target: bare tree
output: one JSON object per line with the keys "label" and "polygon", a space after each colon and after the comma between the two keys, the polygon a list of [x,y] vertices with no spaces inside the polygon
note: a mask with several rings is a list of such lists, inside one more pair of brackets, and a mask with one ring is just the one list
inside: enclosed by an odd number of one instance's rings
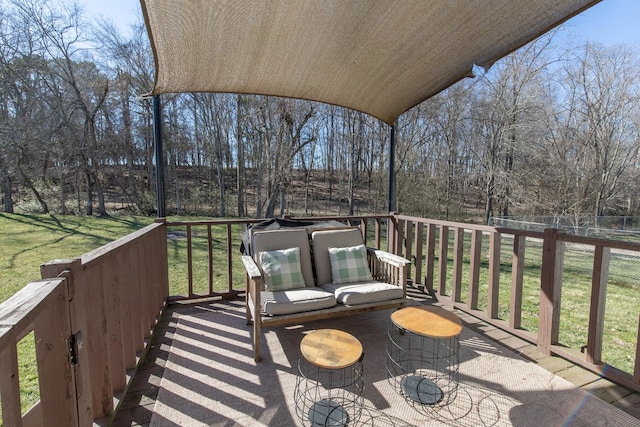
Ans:
{"label": "bare tree", "polygon": [[591,213],[597,217],[618,212],[620,203],[626,201],[625,186],[621,182],[630,182],[638,175],[637,162],[640,146],[638,122],[640,95],[637,83],[640,77],[640,65],[634,52],[621,46],[609,48],[591,44],[586,44],[582,55],[572,62],[572,66],[567,69],[567,98],[572,103],[566,106],[575,119],[573,130],[581,150],[577,180],[582,184],[580,197],[590,206]]}
{"label": "bare tree", "polygon": [[509,216],[509,207],[515,205],[512,196],[517,179],[513,174],[519,170],[514,166],[514,159],[526,160],[527,151],[523,150],[525,138],[531,133],[537,123],[530,119],[537,117],[535,113],[540,107],[539,83],[548,66],[556,60],[548,57],[549,49],[553,33],[539,39],[522,48],[495,65],[491,72],[481,77],[478,81],[482,101],[475,115],[483,143],[481,151],[477,152],[484,170],[485,208],[485,222],[496,213],[494,203],[498,202],[501,216]]}

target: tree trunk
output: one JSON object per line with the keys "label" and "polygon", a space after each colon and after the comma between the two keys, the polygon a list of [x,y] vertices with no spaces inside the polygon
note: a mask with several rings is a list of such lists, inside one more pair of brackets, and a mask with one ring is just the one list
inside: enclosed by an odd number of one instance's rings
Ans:
{"label": "tree trunk", "polygon": [[104,193],[102,185],[97,173],[93,172],[94,179],[96,192],[98,197],[98,216],[103,217],[109,216],[106,210],[106,206]]}
{"label": "tree trunk", "polygon": [[14,210],[12,196],[12,184],[10,175],[3,169],[2,189],[3,197],[3,211],[6,213],[14,213]]}
{"label": "tree trunk", "polygon": [[267,218],[272,218],[274,217],[274,213],[276,201],[277,200],[280,193],[276,188],[280,186],[274,186],[273,190],[270,195],[265,214],[266,219]]}
{"label": "tree trunk", "polygon": [[236,117],[237,125],[236,131],[237,149],[237,177],[236,175],[238,201],[237,208],[237,214],[241,217],[246,216],[245,199],[245,171],[244,148],[242,128],[242,114],[243,102],[242,95],[237,95],[237,113]]}
{"label": "tree trunk", "polygon": [[91,178],[91,174],[89,171],[85,171],[86,185],[85,213],[88,217],[89,216],[93,215],[93,186]]}
{"label": "tree trunk", "polygon": [[489,224],[489,220],[493,215],[493,201],[495,190],[495,178],[491,175],[487,184],[486,193],[485,217],[485,224]]}

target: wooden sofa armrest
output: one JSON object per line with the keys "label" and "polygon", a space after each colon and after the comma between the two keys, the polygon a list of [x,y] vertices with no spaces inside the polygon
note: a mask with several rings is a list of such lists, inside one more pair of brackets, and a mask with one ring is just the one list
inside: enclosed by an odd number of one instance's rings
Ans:
{"label": "wooden sofa armrest", "polygon": [[397,255],[381,250],[372,248],[368,248],[368,251],[372,251],[377,258],[379,260],[395,266],[401,268],[411,263],[409,260],[401,256]]}
{"label": "wooden sofa armrest", "polygon": [[260,314],[259,310],[261,297],[260,294],[264,283],[264,279],[261,271],[252,257],[244,255],[242,257],[242,261],[244,265],[248,279],[247,288],[247,303],[251,305],[253,319],[257,318]]}
{"label": "wooden sofa armrest", "polygon": [[370,269],[374,279],[388,283],[402,288],[406,295],[406,267],[410,262],[410,261],[400,256],[392,254],[388,252],[372,248],[367,248]]}
{"label": "wooden sofa armrest", "polygon": [[246,320],[248,325],[253,323],[253,337],[254,359],[257,363],[261,360],[260,351],[260,338],[262,325],[261,312],[261,292],[264,281],[261,271],[252,257],[244,255],[242,259],[247,275],[247,287],[245,300],[246,314]]}
{"label": "wooden sofa armrest", "polygon": [[250,280],[262,280],[262,276],[261,272],[259,268],[252,257],[245,255],[242,256],[242,261],[244,265],[245,269]]}

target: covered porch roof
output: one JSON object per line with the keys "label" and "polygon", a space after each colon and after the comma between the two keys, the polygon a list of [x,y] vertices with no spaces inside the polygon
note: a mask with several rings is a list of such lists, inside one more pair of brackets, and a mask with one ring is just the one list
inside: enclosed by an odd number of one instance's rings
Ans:
{"label": "covered porch roof", "polygon": [[156,68],[155,84],[151,94],[179,92],[221,92],[272,95],[318,101],[362,111],[392,125],[402,113],[471,74],[475,65],[488,68],[496,61],[598,2],[598,0],[497,0],[485,1],[453,0],[449,1],[339,0],[308,1],[302,0],[140,0],[154,55]]}

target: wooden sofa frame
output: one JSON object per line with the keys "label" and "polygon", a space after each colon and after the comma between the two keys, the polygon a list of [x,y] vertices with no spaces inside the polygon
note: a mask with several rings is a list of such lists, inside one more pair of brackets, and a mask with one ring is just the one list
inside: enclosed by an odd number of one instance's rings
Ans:
{"label": "wooden sofa frame", "polygon": [[252,257],[244,254],[242,259],[247,275],[247,289],[245,301],[246,305],[246,318],[248,326],[253,324],[253,338],[254,360],[258,363],[261,359],[261,332],[262,328],[272,327],[295,324],[323,319],[345,316],[358,313],[403,307],[406,303],[406,266],[410,263],[407,259],[384,251],[371,248],[367,248],[367,257],[370,269],[374,280],[401,286],[403,290],[403,298],[357,305],[351,305],[338,304],[333,307],[303,312],[270,316],[261,312],[261,291],[263,287],[264,281],[261,271]]}

